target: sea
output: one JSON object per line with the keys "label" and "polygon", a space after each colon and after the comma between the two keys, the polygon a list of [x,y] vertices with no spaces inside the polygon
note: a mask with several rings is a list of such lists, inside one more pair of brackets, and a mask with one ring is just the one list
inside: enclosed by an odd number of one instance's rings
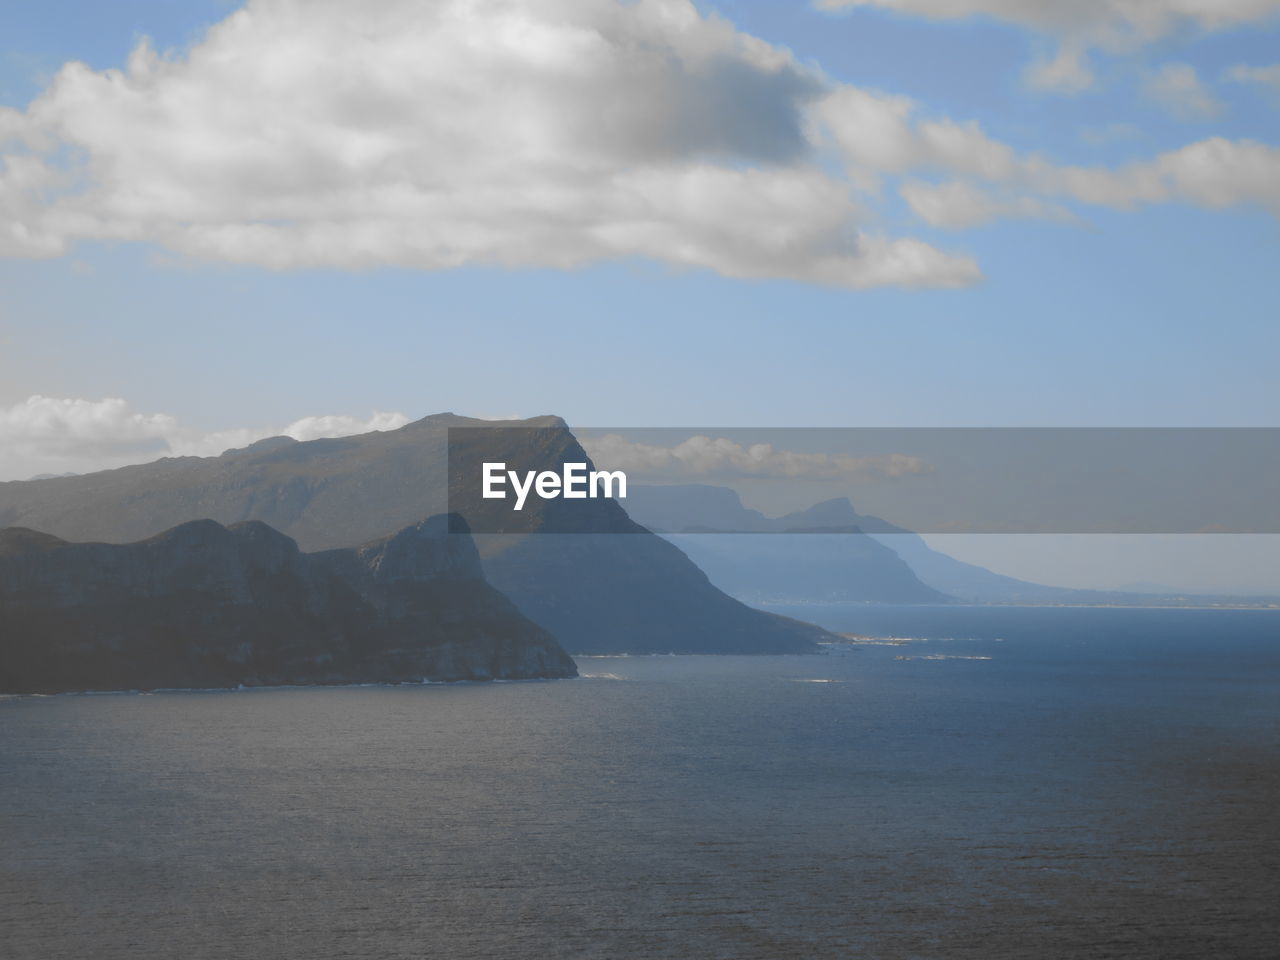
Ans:
{"label": "sea", "polygon": [[330,958],[875,958],[1272,960],[1280,955],[1280,611],[845,605],[774,607],[776,611],[863,636],[811,656],[580,658],[581,679],[543,682],[9,697],[0,701],[0,954],[8,959],[323,960]]}

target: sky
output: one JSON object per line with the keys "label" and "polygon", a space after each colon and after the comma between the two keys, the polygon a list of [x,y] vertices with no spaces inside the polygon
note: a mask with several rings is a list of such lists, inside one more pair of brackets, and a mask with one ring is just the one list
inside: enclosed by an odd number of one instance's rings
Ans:
{"label": "sky", "polygon": [[[1086,0],[875,0],[782,4],[774,0],[447,2],[48,0],[0,6],[0,480],[95,469],[172,454],[209,454],[278,432],[305,438],[387,427],[443,410],[485,418],[556,413],[581,426],[1276,426],[1280,287],[1280,0]],[[1143,579],[1134,563],[1083,567],[1076,558],[1047,571],[1102,586]],[[1191,546],[1181,576],[1268,580]]]}

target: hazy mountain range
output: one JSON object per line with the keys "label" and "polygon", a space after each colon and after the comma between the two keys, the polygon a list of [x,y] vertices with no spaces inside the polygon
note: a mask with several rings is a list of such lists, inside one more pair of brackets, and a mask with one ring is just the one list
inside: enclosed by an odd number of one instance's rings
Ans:
{"label": "hazy mountain range", "polygon": [[678,544],[720,587],[741,599],[806,601],[855,600],[886,603],[953,602],[1023,604],[1124,605],[1273,605],[1275,597],[1224,597],[1159,589],[1095,590],[1056,587],[1017,579],[956,559],[929,547],[921,536],[871,515],[859,514],[847,498],[835,498],[774,519],[744,506],[734,489],[706,484],[632,485],[626,507],[634,519]]}
{"label": "hazy mountain range", "polygon": [[[483,514],[478,487],[448,491],[447,440],[449,427],[521,427],[531,439],[513,454],[524,464],[558,469],[563,461],[590,461],[562,420],[552,417],[491,423],[441,413],[391,431],[301,442],[280,436],[210,458],[184,457],[67,478],[0,483],[0,526],[21,526],[69,540],[122,543],[140,540],[190,520],[209,519],[225,524],[258,520],[294,539],[303,550],[314,551],[366,543],[452,508],[468,516]],[[594,532],[516,536],[477,535],[476,541],[487,580],[573,653],[770,653],[811,651],[829,635],[820,628],[755,610],[717,589],[679,549],[635,524],[615,501],[578,501],[571,527],[561,513],[564,501],[529,501],[526,529],[538,529],[540,520],[556,519],[556,530],[576,529]],[[514,451],[497,446],[488,455],[510,460]],[[495,445],[507,437],[503,431],[494,431]]]}
{"label": "hazy mountain range", "polygon": [[[0,484],[0,552],[0,689],[22,690],[572,676],[572,653],[796,653],[835,638],[818,627],[754,609],[742,601],[974,602],[1107,604],[1215,600],[1058,588],[1016,580],[941,554],[910,532],[858,511],[843,497],[774,519],[744,507],[734,490],[707,485],[632,485],[626,500],[530,500],[519,516],[482,498],[470,472],[448,471],[450,427],[475,427],[452,456],[504,460],[521,469],[552,469],[588,458],[563,421],[553,417],[491,423],[442,413],[391,431],[304,442],[277,437],[210,458],[182,457],[97,473]],[[444,511],[453,510],[458,536],[446,536]],[[515,446],[500,427],[522,428]],[[479,529],[516,532],[466,534],[477,520]]]}

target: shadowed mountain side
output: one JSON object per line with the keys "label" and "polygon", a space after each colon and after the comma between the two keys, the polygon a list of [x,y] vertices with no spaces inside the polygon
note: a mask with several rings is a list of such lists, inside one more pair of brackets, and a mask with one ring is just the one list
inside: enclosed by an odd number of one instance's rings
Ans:
{"label": "shadowed mountain side", "polygon": [[[816,643],[836,639],[813,625],[752,609],[718,589],[697,566],[676,547],[657,536],[562,535],[550,534],[522,538],[477,535],[491,581],[516,601],[526,614],[549,630],[574,654],[732,653],[759,654],[814,652]],[[616,583],[625,582],[633,596],[646,598],[645,602],[618,602]],[[603,556],[611,557],[612,568],[600,566],[596,561]],[[558,584],[573,582],[571,595],[557,588]]]}
{"label": "shadowed mountain side", "polygon": [[436,517],[359,548],[302,554],[293,540],[257,521],[225,527],[209,519],[190,522],[133,544],[73,543],[23,528],[0,529],[0,692],[28,692],[254,685],[545,678],[576,676],[574,663],[550,635],[525,617],[483,578],[475,546],[466,535],[448,534],[446,518]]}
{"label": "shadowed mountain side", "polygon": [[479,484],[467,482],[486,460],[501,459],[516,472],[591,460],[570,431],[563,426],[515,431],[471,430],[456,432],[450,446],[450,506],[484,530],[547,531],[534,534],[475,534],[488,579],[516,602],[527,615],[551,631],[574,654],[720,653],[760,654],[814,652],[817,642],[834,638],[811,625],[754,610],[722,592],[680,550],[633,521],[615,500],[530,499],[520,513],[513,513],[509,502],[482,499]]}
{"label": "shadowed mountain side", "polygon": [[[463,514],[475,529],[497,529],[485,523],[500,505],[481,499],[479,482],[460,481],[464,471],[450,471],[456,487],[447,494],[448,429],[517,427],[524,436],[513,450],[510,431],[495,430],[491,448],[477,429],[464,452],[476,461],[503,460],[522,468],[559,469],[562,462],[590,461],[561,419],[552,417],[494,423],[441,413],[392,431],[304,443],[278,437],[214,458],[178,458],[77,477],[0,484],[0,523],[32,527],[69,539],[120,542],[140,539],[182,522],[206,516],[225,524],[259,519],[295,538],[304,550],[318,550],[365,542],[447,509]],[[830,635],[819,629],[752,610],[720,592],[680,551],[632,522],[617,502],[606,500],[530,500],[519,529],[593,531],[568,548],[559,542],[570,538],[546,534],[482,544],[484,567],[491,583],[576,652],[806,652]]]}

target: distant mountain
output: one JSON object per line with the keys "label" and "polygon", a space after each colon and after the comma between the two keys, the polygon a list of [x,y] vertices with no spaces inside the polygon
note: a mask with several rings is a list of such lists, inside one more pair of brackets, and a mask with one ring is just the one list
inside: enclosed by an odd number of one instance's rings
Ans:
{"label": "distant mountain", "polygon": [[856,513],[848,498],[834,498],[774,519],[743,505],[737,492],[731,488],[702,484],[681,484],[665,485],[631,484],[627,501],[628,513],[656,533],[778,533],[823,531],[865,533],[864,523],[876,528],[889,528],[884,521]]}
{"label": "distant mountain", "polygon": [[826,534],[667,534],[668,539],[686,553],[719,588],[744,601],[846,601],[892,603],[946,603],[950,598],[923,583],[895,553],[869,536],[853,532]]}
{"label": "distant mountain", "polygon": [[896,603],[942,603],[951,599],[925,583],[895,553],[859,528],[862,520],[846,499],[833,500],[775,519],[744,507],[735,491],[729,488],[694,484],[662,486],[636,484],[630,488],[626,506],[631,516],[679,546],[719,587],[737,598],[752,601],[854,601]]}
{"label": "distant mountain", "polygon": [[[1280,598],[1261,596],[1223,596],[1186,593],[1141,583],[1132,590],[1091,590],[1049,586],[1002,575],[930,548],[921,536],[874,516],[859,514],[847,498],[832,499],[775,519],[743,506],[735,490],[709,485],[688,484],[663,486],[633,485],[627,509],[638,520],[659,531],[702,532],[700,536],[670,536],[723,588],[735,596],[752,599],[824,600],[839,596],[842,584],[859,584],[842,598],[893,603],[940,602],[939,597],[973,603],[1093,605],[1224,606],[1278,606]],[[844,539],[855,545],[862,538],[779,536],[779,531],[859,531],[889,551],[891,556],[864,547],[845,547],[846,557],[835,544]],[[901,564],[933,595],[913,592],[901,577]],[[773,532],[770,537],[706,536],[709,531]],[[793,542],[770,546],[772,538]]]}
{"label": "distant mountain", "polygon": [[780,521],[745,507],[736,491],[730,488],[705,484],[683,484],[657,485],[633,483],[629,488],[627,500],[628,513],[637,521],[657,533],[675,533],[721,531],[744,532],[773,532],[779,529]]}
{"label": "distant mountain", "polygon": [[[0,525],[22,525],[73,540],[133,541],[192,519],[210,518],[224,524],[258,519],[294,538],[306,551],[342,547],[384,536],[421,518],[454,509],[473,520],[485,516],[492,502],[480,503],[478,487],[447,491],[447,439],[449,427],[526,427],[531,440],[515,453],[522,464],[558,469],[563,461],[590,461],[562,420],[553,416],[496,423],[443,414],[423,419],[398,430],[303,442],[279,436],[212,458],[166,458],[153,463],[58,480],[0,483]],[[528,529],[578,530],[583,532],[518,536],[476,535],[487,579],[574,653],[760,653],[809,652],[830,635],[816,627],[754,610],[722,592],[677,548],[634,524],[616,501],[582,500],[567,519],[565,500],[531,501],[524,515]],[[499,445],[491,454],[497,459],[512,459]]]}
{"label": "distant mountain", "polygon": [[303,555],[293,540],[257,521],[225,527],[211,520],[190,521],[149,539],[132,544],[73,543],[25,528],[0,529],[0,693],[256,685],[575,677],[577,668],[550,634],[524,617],[506,598],[484,581],[476,548],[468,536],[448,533],[444,517],[437,517],[361,547]]}
{"label": "distant mountain", "polygon": [[[1079,591],[1036,584],[1001,575],[932,550],[919,535],[870,515],[859,514],[847,498],[832,499],[774,519],[743,506],[736,492],[730,488],[695,485],[634,486],[627,503],[633,516],[655,529],[677,532],[745,531],[772,532],[771,538],[761,538],[761,547],[733,546],[737,537],[705,539],[701,536],[672,538],[720,584],[734,595],[768,599],[824,600],[840,594],[832,579],[851,585],[846,598],[880,602],[938,602],[953,598],[970,602],[1027,603],[1086,602]],[[795,545],[769,547],[769,540],[785,531],[861,532],[866,538],[846,537],[789,537]],[[762,589],[771,581],[792,583],[784,597]],[[842,558],[836,543],[846,539],[848,556]],[[809,589],[798,571],[809,572],[814,586]],[[866,540],[878,545],[883,552],[869,548]]]}

